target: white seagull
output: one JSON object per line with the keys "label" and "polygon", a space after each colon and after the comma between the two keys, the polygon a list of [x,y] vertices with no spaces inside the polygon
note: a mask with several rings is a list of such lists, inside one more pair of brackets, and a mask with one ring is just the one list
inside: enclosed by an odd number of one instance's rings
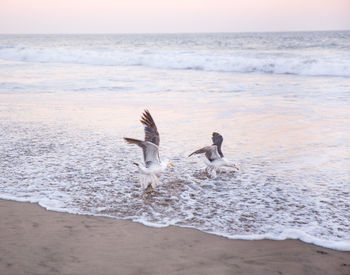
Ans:
{"label": "white seagull", "polygon": [[215,177],[216,175],[216,171],[221,167],[228,167],[233,168],[237,170],[239,170],[239,169],[236,165],[236,164],[229,162],[224,156],[221,149],[223,138],[219,133],[213,131],[212,136],[212,140],[213,144],[209,146],[204,147],[190,154],[189,157],[195,154],[202,154],[204,153],[206,158],[205,162],[207,166],[205,170],[210,176]]}
{"label": "white seagull", "polygon": [[165,170],[168,164],[175,166],[169,162],[161,162],[159,155],[159,147],[160,139],[158,131],[154,121],[149,111],[145,110],[141,118],[140,122],[145,126],[144,130],[145,134],[145,141],[124,137],[125,141],[130,144],[135,144],[142,148],[144,160],[144,164],[134,162],[141,172],[140,181],[143,188],[146,189],[150,185],[154,188],[158,185],[159,181],[158,177],[159,173]]}

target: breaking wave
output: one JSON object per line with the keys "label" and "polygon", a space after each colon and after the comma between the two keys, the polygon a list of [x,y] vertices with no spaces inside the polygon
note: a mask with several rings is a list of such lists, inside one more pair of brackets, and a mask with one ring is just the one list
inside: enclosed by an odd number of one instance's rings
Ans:
{"label": "breaking wave", "polygon": [[156,50],[134,49],[130,50],[126,49],[76,49],[44,47],[40,48],[15,46],[17,47],[6,47],[0,48],[0,59],[10,61],[50,63],[67,63],[106,66],[140,66],[160,69],[173,70],[197,70],[219,72],[279,74],[286,74],[312,76],[331,76],[350,77],[350,56],[343,56],[339,55],[333,56],[299,54],[295,52],[264,52],[230,51],[188,50]]}

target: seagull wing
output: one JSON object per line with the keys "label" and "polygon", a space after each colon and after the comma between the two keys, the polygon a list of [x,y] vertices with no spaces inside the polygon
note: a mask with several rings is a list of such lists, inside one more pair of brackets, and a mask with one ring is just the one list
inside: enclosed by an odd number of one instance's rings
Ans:
{"label": "seagull wing", "polygon": [[142,148],[143,152],[144,159],[145,165],[147,168],[155,164],[159,165],[160,163],[158,146],[151,142],[138,140],[136,139],[128,138],[124,137],[124,140],[128,143],[137,145]]}
{"label": "seagull wing", "polygon": [[157,128],[153,119],[149,111],[145,109],[144,113],[143,113],[140,121],[145,127],[144,132],[145,130],[145,141],[147,141],[159,146],[160,140],[159,134],[157,130]]}
{"label": "seagull wing", "polygon": [[213,132],[212,137],[212,141],[214,146],[215,145],[217,146],[217,150],[221,158],[224,157],[224,156],[221,150],[221,146],[223,141],[223,136],[216,132]]}
{"label": "seagull wing", "polygon": [[195,154],[201,154],[205,153],[206,158],[211,162],[213,161],[221,158],[218,152],[217,147],[216,145],[210,145],[212,146],[207,146],[200,149],[190,154],[189,157]]}

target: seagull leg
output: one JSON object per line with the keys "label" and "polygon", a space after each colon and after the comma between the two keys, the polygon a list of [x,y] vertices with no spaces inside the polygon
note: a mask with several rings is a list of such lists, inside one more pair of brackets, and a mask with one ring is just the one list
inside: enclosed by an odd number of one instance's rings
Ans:
{"label": "seagull leg", "polygon": [[149,178],[147,175],[140,175],[140,182],[143,189],[147,189],[150,183]]}
{"label": "seagull leg", "polygon": [[216,176],[216,168],[212,165],[208,165],[205,170],[207,174],[208,177],[211,178],[215,178]]}
{"label": "seagull leg", "polygon": [[156,175],[152,174],[152,184],[151,182],[152,188],[156,188],[158,184],[159,183],[158,178]]}
{"label": "seagull leg", "polygon": [[211,172],[211,176],[214,180],[216,178],[217,174],[216,168],[214,167],[213,167]]}

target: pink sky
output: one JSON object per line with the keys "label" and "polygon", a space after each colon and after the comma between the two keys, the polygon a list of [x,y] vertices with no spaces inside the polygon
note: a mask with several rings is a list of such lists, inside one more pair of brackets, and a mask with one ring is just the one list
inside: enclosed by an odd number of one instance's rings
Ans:
{"label": "pink sky", "polygon": [[218,32],[263,31],[325,30],[350,29],[350,0],[167,0],[52,0],[0,0],[0,33],[128,33]]}

